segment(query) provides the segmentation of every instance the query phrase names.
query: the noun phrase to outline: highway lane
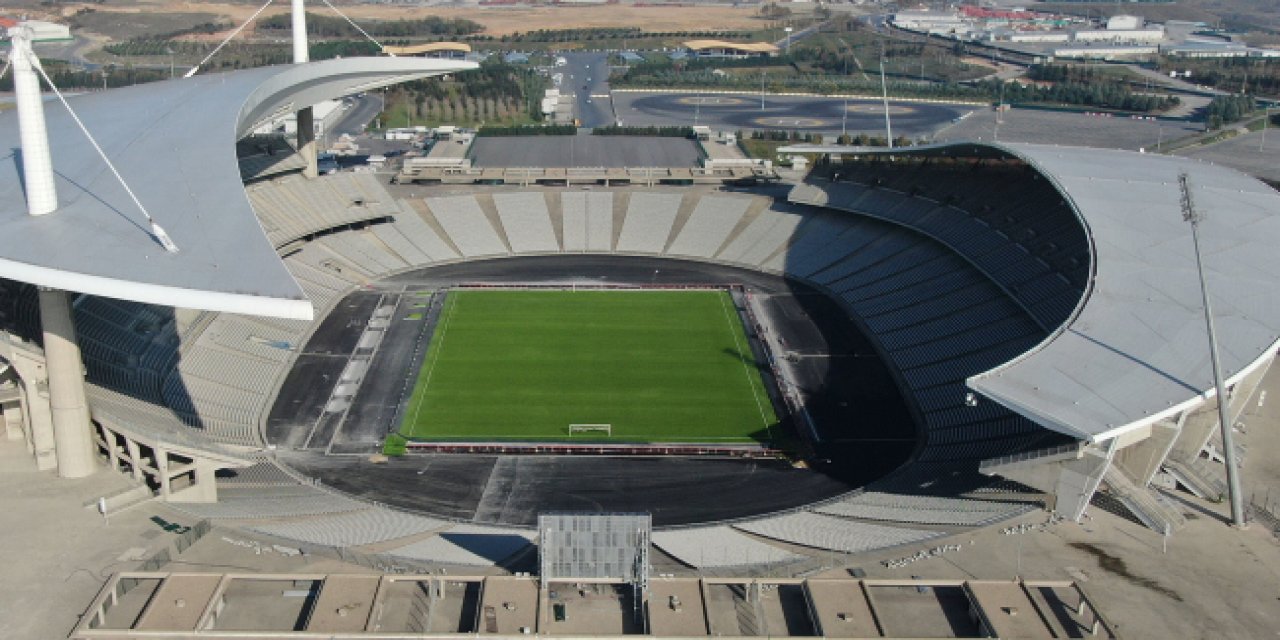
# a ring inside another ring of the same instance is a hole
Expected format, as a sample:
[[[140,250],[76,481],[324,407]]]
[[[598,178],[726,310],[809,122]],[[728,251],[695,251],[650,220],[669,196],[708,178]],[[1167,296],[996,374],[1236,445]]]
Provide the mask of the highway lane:
[[[614,123],[608,79],[610,71],[607,52],[584,52],[582,53],[563,53],[566,64],[555,68],[553,73],[564,73],[561,88],[562,93],[573,93],[575,97],[575,115],[580,121],[580,127],[590,128],[609,125]]]

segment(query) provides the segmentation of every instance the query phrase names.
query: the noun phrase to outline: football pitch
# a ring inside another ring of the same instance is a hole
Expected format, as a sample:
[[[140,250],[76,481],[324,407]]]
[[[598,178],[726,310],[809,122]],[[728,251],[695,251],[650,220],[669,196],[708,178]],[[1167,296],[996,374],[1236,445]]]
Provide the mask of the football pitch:
[[[407,438],[431,441],[578,441],[740,443],[772,442],[779,437],[777,421],[736,310],[727,291],[453,291],[448,293],[398,432]],[[569,433],[573,424],[609,424],[611,432]]]

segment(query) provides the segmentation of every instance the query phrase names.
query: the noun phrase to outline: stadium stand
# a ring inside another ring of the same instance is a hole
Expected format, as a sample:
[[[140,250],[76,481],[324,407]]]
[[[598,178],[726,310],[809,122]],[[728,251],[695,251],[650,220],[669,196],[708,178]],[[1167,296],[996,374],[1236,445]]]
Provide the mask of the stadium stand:
[[[898,494],[870,491],[825,504],[812,509],[817,513],[865,520],[940,525],[980,526],[1009,517],[1009,504],[980,500],[909,494]],[[1031,505],[1018,505],[1019,511],[1028,511],[1036,507]]]
[[[610,192],[566,192],[561,195],[563,227],[563,250],[567,252],[607,252],[613,249],[613,212],[614,194]]]
[[[810,547],[853,551],[922,540],[935,533],[871,525],[844,518],[970,527],[1021,513],[1026,504],[966,499],[953,492],[972,488],[978,459],[1040,445],[1053,436],[993,403],[967,405],[963,379],[1020,353],[1044,338],[1049,300],[1073,308],[1068,285],[1080,270],[1056,271],[1040,259],[1014,260],[1012,268],[995,269],[1001,259],[1030,251],[962,209],[887,189],[848,182],[801,185],[791,197],[800,204],[764,198],[665,191],[565,192],[552,199],[539,192],[502,192],[492,197],[500,225],[493,225],[474,195],[425,198],[426,211],[395,200],[372,178],[339,175],[307,181],[292,175],[250,184],[251,198],[291,272],[315,302],[320,317],[350,289],[397,271],[510,252],[610,251],[617,232],[617,252],[685,256],[799,276],[826,288],[867,326],[918,406],[926,441],[915,463],[857,494],[801,513],[732,525],[740,531]],[[262,447],[257,425],[311,324],[222,314],[179,315],[166,309],[81,295],[76,307],[95,418],[177,442],[224,452],[221,446]],[[435,519],[393,515],[282,477],[260,486],[246,480],[258,471],[219,480],[223,501],[213,505],[185,504],[180,508],[200,517],[239,519],[307,516],[308,520],[263,524],[263,532],[318,544],[367,544],[436,529]],[[406,557],[457,564],[489,564],[526,543],[489,548],[489,539],[524,535],[460,527],[394,551]],[[722,526],[665,533],[654,541],[687,564],[703,540],[717,540],[725,553],[698,562],[725,567],[739,554],[769,562],[786,561],[793,555]],[[1017,224],[1041,237],[1071,236],[1046,214]],[[961,190],[964,182],[941,180],[938,193],[965,193],[964,202],[982,208],[982,200]],[[31,298],[6,296],[29,306],[8,311],[35,326]],[[873,184],[874,166],[858,177]],[[1014,187],[987,194],[995,199]]]
[[[557,252],[560,248],[552,227],[551,220],[546,201],[541,193],[521,192],[523,193],[497,193],[493,197],[508,243],[514,253]]]
[[[226,519],[257,519],[290,517],[358,511],[367,508],[367,504],[317,488],[303,485],[280,486],[244,488],[240,489],[224,486],[219,490],[219,501],[215,503],[192,503],[174,502],[168,503],[175,508],[197,518]]]
[[[306,162],[287,141],[283,136],[263,136],[253,135],[236,142],[236,152],[242,180],[251,182],[283,174],[300,172],[306,166]]]
[[[727,526],[717,526],[688,528],[654,532],[652,538],[654,545],[681,562],[690,566],[710,569],[790,562],[801,560],[802,556],[756,540]]]
[[[465,257],[471,258],[487,256],[506,255],[509,251],[473,196],[427,197],[426,203],[453,243]]]
[[[661,254],[667,245],[682,197],[675,194],[666,194],[639,192],[631,195],[626,217],[617,242],[617,251],[627,253],[646,253]]]
[[[311,544],[340,547],[365,545],[412,536],[447,526],[445,521],[383,509],[367,509],[331,516],[252,526],[251,530],[265,534]]]
[[[387,551],[391,555],[419,561],[447,564],[488,566],[495,564],[526,550],[532,543],[533,535],[528,531],[468,524],[460,524],[429,538]]]
[[[943,532],[901,528],[865,523],[813,513],[801,512],[735,524],[734,528],[764,537],[813,548],[852,553],[919,542],[943,535]]]
[[[690,217],[671,244],[667,254],[707,258],[715,254],[744,215],[751,201],[746,198],[731,198],[715,196],[707,196],[698,200],[696,207]]]

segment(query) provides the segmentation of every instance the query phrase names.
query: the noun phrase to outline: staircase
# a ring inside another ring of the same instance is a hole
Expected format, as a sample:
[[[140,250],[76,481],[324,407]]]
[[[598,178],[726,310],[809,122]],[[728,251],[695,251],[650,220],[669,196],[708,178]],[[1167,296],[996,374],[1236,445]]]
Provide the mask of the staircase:
[[[1186,520],[1179,509],[1158,495],[1143,487],[1137,486],[1115,466],[1109,466],[1104,476],[1104,480],[1109,487],[1111,495],[1121,502],[1137,519],[1156,532],[1173,532],[1185,526]]]
[[[757,636],[762,635],[759,624],[755,605],[748,596],[749,585],[738,584],[729,586],[733,596],[740,636]]]
[[[1196,458],[1190,461],[1170,456],[1163,465],[1165,470],[1193,494],[1200,498],[1211,499],[1216,499],[1228,494],[1228,490],[1224,479],[1225,467],[1203,458]]]
[[[1032,467],[1051,462],[1076,459],[1080,458],[1085,445],[1084,441],[1052,447],[985,460],[979,463],[979,472],[985,475],[1004,475],[1004,472],[1015,469]]]

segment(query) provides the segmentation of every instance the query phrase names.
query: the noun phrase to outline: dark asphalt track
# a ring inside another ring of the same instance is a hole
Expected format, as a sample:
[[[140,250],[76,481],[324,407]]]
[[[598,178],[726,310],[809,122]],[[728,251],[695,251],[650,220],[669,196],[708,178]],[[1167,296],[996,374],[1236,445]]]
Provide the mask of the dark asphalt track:
[[[838,133],[845,127],[848,132],[882,135],[885,129],[883,104],[880,100],[766,95],[762,110],[760,94],[643,93],[626,91],[613,93],[614,106],[619,119],[629,126],[691,125],[696,123],[717,129],[734,130],[770,129]],[[978,109],[972,106],[894,101],[890,100],[890,114],[894,135],[913,137],[931,134],[964,113]],[[847,119],[842,119],[847,107]]]
[[[368,290],[354,291],[324,320],[286,380],[268,421],[267,440],[280,446],[282,460],[330,486],[374,501],[446,517],[512,525],[533,525],[539,512],[553,510],[648,511],[659,527],[738,518],[787,509],[834,496],[862,486],[902,464],[915,446],[915,426],[883,362],[835,302],[800,284],[771,275],[724,266],[659,258],[580,255],[509,258],[448,265],[393,277]],[[395,411],[423,350],[417,345],[431,314],[418,321],[404,320],[425,299],[403,292],[424,291],[462,282],[534,282],[566,283],[743,284],[767,301],[765,307],[789,349],[802,356],[797,366],[812,414],[825,441],[815,469],[803,470],[775,461],[574,456],[410,455],[380,465],[367,462],[382,436],[395,425]],[[371,370],[379,372],[363,385],[344,425],[320,416],[324,404],[373,309],[394,299],[399,305]],[[333,450],[351,455],[324,455],[331,439],[338,443]]]

